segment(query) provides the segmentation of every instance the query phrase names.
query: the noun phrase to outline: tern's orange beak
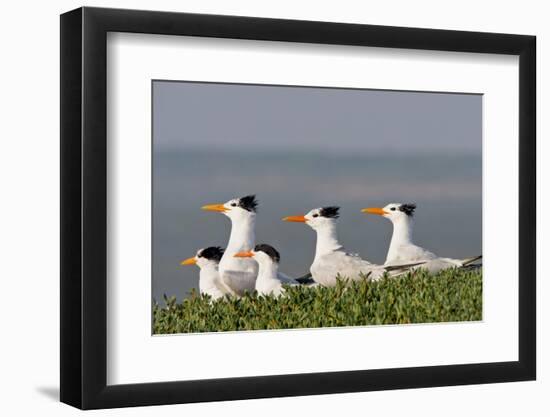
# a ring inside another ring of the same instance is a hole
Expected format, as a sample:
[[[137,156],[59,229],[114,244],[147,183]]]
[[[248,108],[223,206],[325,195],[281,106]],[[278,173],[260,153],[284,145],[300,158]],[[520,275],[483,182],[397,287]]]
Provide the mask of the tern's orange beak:
[[[191,258],[186,259],[182,261],[181,261],[180,265],[184,266],[185,265],[195,265],[197,262],[195,257],[191,257]]]
[[[366,213],[380,215],[390,214],[388,212],[381,208],[365,208],[361,210],[361,212]]]
[[[245,258],[253,257],[254,255],[252,251],[243,251],[235,254],[234,257],[238,257]]]
[[[307,222],[307,220],[304,215],[300,215],[296,216],[289,216],[282,219],[283,221],[292,222]]]
[[[209,204],[211,205],[206,205],[202,206],[202,208],[203,210],[221,212],[225,212],[229,210],[222,204]]]

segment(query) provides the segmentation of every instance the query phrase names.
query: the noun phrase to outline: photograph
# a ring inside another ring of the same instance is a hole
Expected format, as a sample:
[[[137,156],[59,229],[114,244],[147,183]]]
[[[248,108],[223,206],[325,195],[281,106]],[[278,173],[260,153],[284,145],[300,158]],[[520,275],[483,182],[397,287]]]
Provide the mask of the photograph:
[[[482,321],[482,94],[205,82],[181,80],[152,80],[152,333],[168,334],[477,321]]]
[[[537,204],[541,197],[537,145],[540,36],[550,31],[542,16],[523,6],[494,15],[495,7],[456,8],[431,18],[416,5],[397,15],[395,5],[302,7],[295,1],[291,8],[270,11],[244,7],[168,9],[64,6],[56,32],[45,30],[47,10],[33,23],[56,44],[57,54],[36,46],[46,38],[29,31],[28,47],[15,44],[25,68],[35,69],[43,53],[58,60],[34,81],[32,90],[49,89],[61,102],[31,116],[26,105],[12,137],[31,127],[42,131],[49,124],[59,130],[59,146],[50,147],[42,134],[33,135],[40,150],[29,152],[29,140],[8,140],[25,150],[6,178],[13,182],[25,166],[58,165],[59,192],[35,184],[47,170],[29,170],[29,185],[13,189],[32,190],[24,204],[6,204],[20,212],[36,211],[36,192],[50,196],[56,222],[40,220],[41,227],[60,226],[39,254],[40,262],[27,262],[33,246],[19,225],[38,219],[33,213],[22,224],[7,216],[16,233],[11,246],[25,248],[7,280],[19,284],[12,310],[24,315],[14,322],[18,351],[34,339],[45,341],[27,375],[16,360],[6,380],[26,381],[35,387],[33,397],[15,394],[7,406],[16,411],[23,405],[62,407],[68,413],[129,407],[145,416],[156,412],[155,405],[180,414],[183,408],[241,416],[317,410],[329,415],[355,408],[387,413],[388,397],[402,413],[438,416],[452,402],[455,415],[495,414],[538,415],[543,397],[537,347],[549,335],[540,328],[537,286],[539,239]],[[38,273],[34,292],[22,275],[22,265],[46,265],[57,265],[57,285]],[[13,104],[19,106],[22,83],[14,82]],[[470,398],[456,403],[457,391]],[[31,332],[22,323],[37,324]],[[57,82],[43,82],[50,74]]]

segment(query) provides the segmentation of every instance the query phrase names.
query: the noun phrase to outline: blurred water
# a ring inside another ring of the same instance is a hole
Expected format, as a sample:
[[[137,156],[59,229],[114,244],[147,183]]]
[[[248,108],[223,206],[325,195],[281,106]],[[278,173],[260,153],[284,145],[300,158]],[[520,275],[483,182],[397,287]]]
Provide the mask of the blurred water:
[[[385,219],[360,213],[361,207],[382,206],[390,202],[413,202],[418,205],[415,221],[415,239],[417,243],[443,256],[466,257],[481,253],[482,239],[482,166],[481,155],[459,154],[378,155],[267,151],[245,152],[241,149],[237,152],[209,150],[164,150],[156,148],[154,153],[153,186],[153,297],[160,302],[164,293],[182,299],[191,288],[198,288],[198,267],[180,267],[180,260],[194,255],[198,248],[214,245],[225,246],[229,237],[230,220],[221,214],[203,211],[199,208],[204,204],[223,202],[238,196],[256,194],[260,203],[257,218],[257,243],[270,243],[281,252],[281,271],[291,275],[301,275],[308,271],[314,255],[315,233],[307,225],[281,222],[282,216],[305,213],[312,208],[329,205],[341,205],[339,224],[340,240],[348,249],[377,264],[384,261],[391,234],[391,223]]]

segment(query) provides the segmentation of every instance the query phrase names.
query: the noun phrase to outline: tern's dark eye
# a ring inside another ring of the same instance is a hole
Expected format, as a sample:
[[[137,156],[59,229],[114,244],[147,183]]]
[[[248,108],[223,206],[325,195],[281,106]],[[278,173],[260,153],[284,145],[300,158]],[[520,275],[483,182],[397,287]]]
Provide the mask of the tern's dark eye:
[[[319,216],[319,214],[313,214],[313,215],[311,216],[315,218]]]
[[[235,203],[231,203],[231,205],[232,207],[236,207],[238,205]]]
[[[395,207],[391,207],[390,209],[391,211],[395,211],[397,209]]]

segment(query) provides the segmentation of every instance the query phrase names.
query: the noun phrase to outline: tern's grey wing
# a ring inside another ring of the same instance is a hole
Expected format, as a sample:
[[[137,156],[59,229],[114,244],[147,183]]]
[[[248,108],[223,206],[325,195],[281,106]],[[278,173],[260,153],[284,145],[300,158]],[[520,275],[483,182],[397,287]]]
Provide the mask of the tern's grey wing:
[[[468,267],[475,266],[479,267],[479,265],[473,265],[483,257],[480,256],[469,258],[464,259],[442,258],[437,258],[429,260],[424,264],[419,266],[418,269],[427,269],[431,273],[435,273],[446,269],[453,268],[463,268]]]
[[[239,295],[243,295],[245,291],[252,292],[255,288],[256,273],[228,270],[224,270],[221,275],[221,279],[223,283],[229,287],[232,291]]]
[[[460,262],[458,260],[454,260],[449,258],[437,258],[428,260],[423,264],[413,269],[423,269],[433,274],[446,269],[453,268],[457,268],[461,266]]]
[[[467,258],[461,260],[461,263],[463,267],[469,266],[482,260],[482,255],[478,255],[478,256]],[[477,265],[478,267],[481,265]]]
[[[291,284],[297,284],[298,282],[294,279],[281,272],[277,272],[277,278],[282,282],[280,283],[288,285]]]
[[[399,246],[395,252],[395,256],[393,256],[391,260],[387,259],[386,263],[402,263],[420,261],[424,261],[437,259],[439,257],[437,255],[421,247],[410,244]]]
[[[308,273],[302,276],[295,278],[295,279],[298,283],[298,284],[310,286],[310,285],[315,284],[315,280],[312,277],[312,276],[311,272]]]
[[[237,292],[232,289],[226,284],[224,283],[222,279],[218,275],[218,278],[215,284],[217,289],[225,295],[235,296],[238,295]]]
[[[384,267],[370,263],[353,254],[337,251],[326,255],[317,260],[312,266],[311,270],[314,280],[325,286],[335,286],[338,276],[344,279],[357,280],[361,280],[367,277],[370,279],[379,279],[384,273]]]

